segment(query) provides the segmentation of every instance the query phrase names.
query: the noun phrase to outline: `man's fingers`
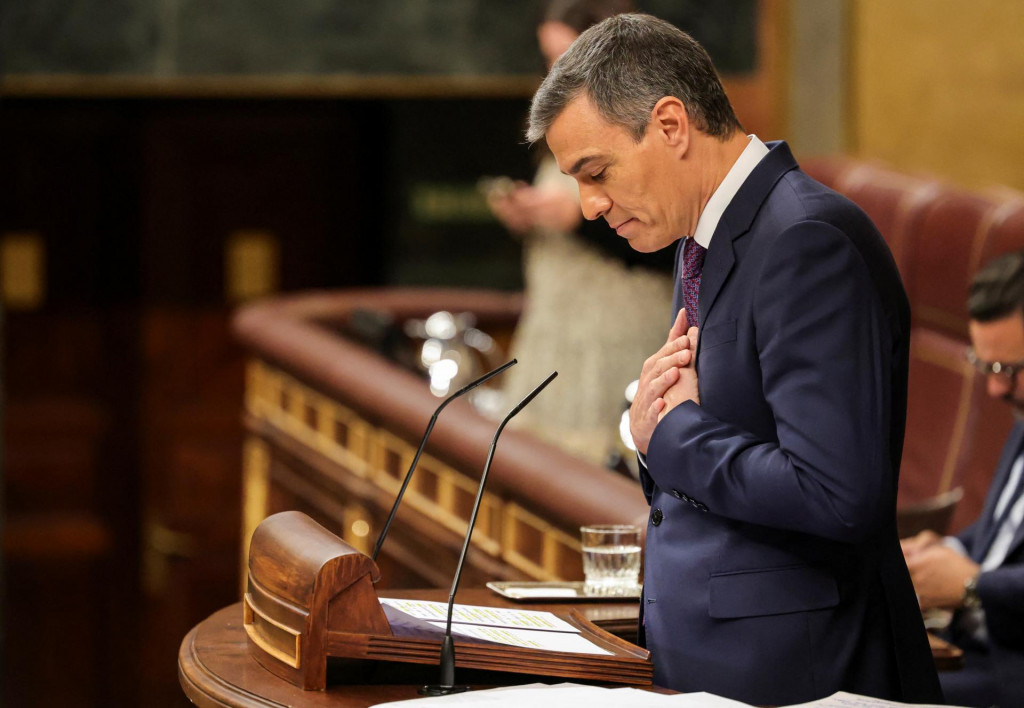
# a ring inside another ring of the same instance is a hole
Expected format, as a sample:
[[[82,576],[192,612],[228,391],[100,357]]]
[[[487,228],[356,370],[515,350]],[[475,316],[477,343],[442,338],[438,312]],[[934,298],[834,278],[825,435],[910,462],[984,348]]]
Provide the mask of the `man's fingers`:
[[[689,327],[685,309],[681,309],[677,314],[665,344],[644,362],[637,392],[631,407],[630,428],[638,450],[646,452],[647,443],[655,425],[671,408],[665,397],[666,392],[679,382],[682,370],[693,362],[693,347],[697,339],[688,336]]]
[[[698,345],[699,331],[697,327],[690,327],[686,333],[689,344],[690,349],[695,351]]]
[[[678,367],[673,366],[665,371],[659,378],[658,380],[665,385],[666,389],[671,386],[677,381],[679,380],[680,375],[680,371]],[[684,353],[688,355],[688,352]]]
[[[659,361],[683,349],[691,348],[691,340],[687,335],[685,330],[677,336],[666,341],[659,350],[650,356],[645,362],[642,368],[642,374],[647,371],[651,370]],[[675,326],[673,326],[673,330],[671,334],[675,332]]]
[[[662,397],[665,391],[673,385],[679,379],[679,369],[675,365],[665,370],[659,375],[652,380],[647,392],[647,397],[650,399]]]
[[[669,411],[668,404],[664,398],[659,398],[651,408],[652,413],[656,415],[656,418],[659,423]]]
[[[642,375],[636,396],[637,400],[642,398],[645,402],[662,395],[667,388],[679,380],[681,369],[691,365],[693,358],[693,351],[684,348],[669,354],[651,362],[649,367],[645,366],[645,370]]]
[[[666,343],[670,343],[674,340],[677,340],[685,334],[688,328],[688,317],[685,308],[682,308],[677,314],[676,318],[670,330],[667,341]]]
[[[674,352],[662,358],[657,364],[653,371],[655,378],[659,376],[663,376],[666,372],[678,369],[680,367],[687,367],[692,361],[692,350],[685,348]]]
[[[641,406],[647,405],[651,402],[662,397],[667,390],[678,381],[680,374],[679,366],[671,366],[663,371],[657,376],[651,378],[648,384],[642,391],[638,391],[636,402]]]

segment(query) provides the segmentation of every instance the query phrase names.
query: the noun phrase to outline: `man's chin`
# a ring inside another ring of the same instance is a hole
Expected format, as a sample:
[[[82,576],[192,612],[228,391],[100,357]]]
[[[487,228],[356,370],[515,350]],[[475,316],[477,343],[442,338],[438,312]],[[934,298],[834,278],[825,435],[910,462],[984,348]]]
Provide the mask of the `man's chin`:
[[[627,240],[628,245],[635,251],[642,253],[651,253],[659,249],[651,247],[652,246],[641,239],[636,240]]]
[[[629,246],[634,250],[641,253],[653,253],[662,249],[674,242],[676,240],[665,242],[657,237],[650,234],[645,234],[632,237],[625,237]]]

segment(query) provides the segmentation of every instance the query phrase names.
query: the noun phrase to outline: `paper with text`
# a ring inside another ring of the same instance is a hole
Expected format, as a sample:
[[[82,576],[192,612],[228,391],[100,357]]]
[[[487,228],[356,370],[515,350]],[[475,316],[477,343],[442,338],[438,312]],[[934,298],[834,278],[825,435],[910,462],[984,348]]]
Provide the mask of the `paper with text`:
[[[582,636],[579,630],[552,613],[547,612],[464,605],[453,605],[452,632],[454,636],[537,650],[609,656],[614,654]],[[414,627],[411,623],[419,622],[421,628],[425,627],[433,634],[435,629],[439,638],[446,630],[447,603],[438,602],[382,598],[380,600],[386,611],[395,611],[412,619],[407,622],[395,617],[389,617],[393,627]]]
[[[454,604],[452,623],[500,627],[576,633],[577,629],[552,613],[546,612]],[[388,605],[418,619],[430,621],[447,621],[447,603],[427,601],[381,598],[380,603]]]
[[[612,653],[594,644],[577,633],[567,632],[554,632],[463,624],[453,624],[452,629],[453,635],[468,637],[514,646],[549,651],[602,655],[611,655]],[[437,627],[443,632],[446,626],[445,622],[430,621],[431,624]]]

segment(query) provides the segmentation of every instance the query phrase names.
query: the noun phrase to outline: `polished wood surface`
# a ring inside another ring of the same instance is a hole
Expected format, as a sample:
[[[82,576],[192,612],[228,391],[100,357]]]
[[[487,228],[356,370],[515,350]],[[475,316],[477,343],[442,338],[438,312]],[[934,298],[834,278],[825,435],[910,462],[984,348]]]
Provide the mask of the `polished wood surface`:
[[[242,607],[238,603],[219,611],[197,626],[187,635],[181,646],[178,663],[180,681],[185,694],[194,704],[203,708],[230,706],[246,707],[291,706],[330,706],[336,708],[360,708],[384,701],[416,697],[417,685],[336,684],[323,691],[306,691],[268,672],[249,654],[242,622]]]
[[[253,355],[247,377],[244,419],[248,433],[244,491],[246,505],[244,538],[269,514],[286,509],[303,511],[357,549],[366,552],[382,528],[426,426],[439,403],[421,377],[398,362],[416,354],[420,345],[395,328],[395,358],[386,356],[343,333],[356,333],[361,313],[373,312],[387,322],[401,323],[440,311],[473,313],[481,330],[492,333],[510,328],[521,307],[521,296],[496,291],[428,288],[387,288],[305,293],[261,300],[240,310],[233,323],[239,340]],[[497,448],[464,570],[465,586],[481,585],[488,580],[581,580],[583,576],[578,527],[591,523],[645,523],[649,508],[634,479],[571,455],[523,430],[508,429]],[[376,560],[387,587],[427,587],[448,585],[458,561],[479,480],[496,426],[464,399],[452,403],[438,420],[382,551]]]
[[[382,702],[416,698],[419,686],[437,680],[435,667],[405,665],[386,662],[355,662],[330,668],[326,691],[305,691],[271,674],[253,659],[248,649],[242,622],[242,605],[238,603],[220,610],[195,627],[181,643],[178,660],[179,681],[187,697],[200,708],[293,706],[297,708],[362,708]],[[591,621],[609,631],[631,633],[630,639],[635,640],[638,605],[634,602],[574,604]],[[556,611],[573,605],[565,604],[514,603],[482,589],[467,589],[459,594],[458,600],[462,603]],[[962,668],[962,651],[930,633],[929,641],[939,671],[954,670]],[[526,683],[533,679],[527,675],[469,672],[458,670],[456,679],[463,682],[479,677],[478,685]],[[436,601],[447,599],[443,590],[394,590],[381,595]]]
[[[243,599],[243,622],[252,655],[268,671],[308,691],[326,688],[329,657],[436,665],[441,647],[440,635],[423,635],[423,627],[390,624],[373,585],[381,576],[375,563],[300,511],[285,511],[263,519],[251,537],[247,586]],[[478,669],[637,685],[650,685],[653,673],[649,652],[598,627],[578,611],[562,606],[556,616],[573,626],[580,636],[604,650],[606,654],[584,654],[522,646],[499,645],[456,636],[454,666],[459,669]],[[493,605],[493,596],[489,596],[480,604]]]
[[[186,696],[200,708],[296,706],[300,707],[361,708],[382,702],[415,698],[420,685],[437,681],[437,669],[433,666],[416,666],[386,662],[356,662],[332,664],[328,670],[329,675],[327,689],[323,691],[305,691],[271,674],[252,658],[248,648],[243,623],[242,605],[238,603],[218,611],[195,627],[182,642],[178,658],[179,679]],[[618,627],[635,627],[638,605],[634,602],[566,604],[513,603],[485,590],[469,589],[458,594],[459,603],[548,610],[564,610],[573,606],[589,620],[607,629]],[[457,670],[456,680],[480,686],[532,682],[537,678],[529,675]],[[389,594],[405,598],[437,601],[446,599],[446,592],[439,590],[396,590]]]
[[[327,658],[329,651],[332,632],[339,631],[360,635],[391,636],[391,629],[372,584],[380,577],[376,564],[367,556],[357,551],[301,512],[287,511],[266,518],[253,533],[250,548],[247,590],[243,599],[244,627],[251,641],[254,656],[269,671],[305,689],[323,689],[326,681]]]

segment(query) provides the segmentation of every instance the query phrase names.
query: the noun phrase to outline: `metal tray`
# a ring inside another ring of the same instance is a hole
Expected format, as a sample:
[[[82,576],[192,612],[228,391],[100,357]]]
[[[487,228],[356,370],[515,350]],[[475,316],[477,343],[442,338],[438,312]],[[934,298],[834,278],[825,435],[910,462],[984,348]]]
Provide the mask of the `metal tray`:
[[[608,595],[586,594],[585,585],[582,581],[570,582],[516,581],[491,581],[486,583],[486,587],[505,598],[521,602],[555,602],[559,601],[574,602],[590,601],[597,602],[638,601],[641,595],[641,589],[638,585],[634,591],[623,595]]]

